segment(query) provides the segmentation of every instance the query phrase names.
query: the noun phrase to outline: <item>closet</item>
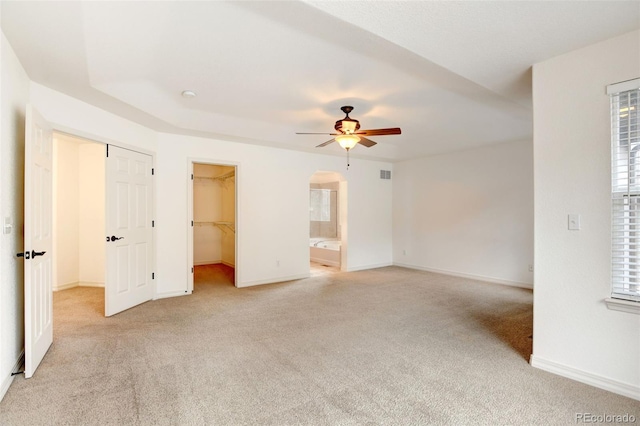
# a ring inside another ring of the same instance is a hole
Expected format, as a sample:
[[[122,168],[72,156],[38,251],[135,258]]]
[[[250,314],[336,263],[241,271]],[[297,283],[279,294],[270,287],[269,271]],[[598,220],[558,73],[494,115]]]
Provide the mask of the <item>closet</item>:
[[[106,149],[105,145],[60,133],[54,133],[53,150],[52,236],[54,249],[52,253],[52,287],[54,291],[63,290],[75,287],[104,287],[105,277],[105,163]]]
[[[193,265],[205,265],[222,264],[235,269],[235,233],[236,197],[235,166],[230,166],[194,163],[193,174]]]

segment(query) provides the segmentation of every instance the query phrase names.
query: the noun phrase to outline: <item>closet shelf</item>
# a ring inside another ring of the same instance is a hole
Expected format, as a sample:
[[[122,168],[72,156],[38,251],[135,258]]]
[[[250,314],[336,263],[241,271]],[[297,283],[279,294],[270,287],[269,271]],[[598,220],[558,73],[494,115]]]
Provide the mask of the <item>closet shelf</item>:
[[[214,225],[221,229],[221,230],[225,231],[225,229],[227,229],[234,233],[235,233],[235,224],[232,222],[224,222],[220,221],[218,222],[214,222]]]
[[[215,177],[201,176],[194,176],[194,179],[199,180],[209,180],[225,182],[228,179],[234,178],[235,176],[235,170],[232,170],[228,172]]]
[[[196,226],[215,226],[219,228],[224,232],[228,230],[235,233],[235,226],[233,222],[219,221],[195,221],[194,224]]]

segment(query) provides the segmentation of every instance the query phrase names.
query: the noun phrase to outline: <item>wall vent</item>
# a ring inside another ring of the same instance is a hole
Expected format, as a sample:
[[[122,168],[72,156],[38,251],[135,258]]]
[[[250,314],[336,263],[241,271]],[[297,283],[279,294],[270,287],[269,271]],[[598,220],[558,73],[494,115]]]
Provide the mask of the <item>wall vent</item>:
[[[380,179],[387,179],[387,180],[391,179],[391,171],[389,170],[380,170]]]

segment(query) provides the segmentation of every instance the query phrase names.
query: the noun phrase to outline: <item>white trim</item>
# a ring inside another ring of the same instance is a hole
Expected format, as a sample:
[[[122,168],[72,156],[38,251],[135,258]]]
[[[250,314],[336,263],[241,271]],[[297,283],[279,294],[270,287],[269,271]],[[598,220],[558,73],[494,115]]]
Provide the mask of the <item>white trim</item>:
[[[12,383],[15,376],[11,374],[18,371],[24,362],[24,348],[21,352],[8,377],[5,377],[0,388],[0,402],[3,399]]]
[[[640,302],[636,302],[619,299],[611,298],[604,299],[608,309],[618,311],[634,314],[640,315]]]
[[[511,286],[533,290],[533,284],[519,281],[507,280],[491,277],[481,275],[464,273],[452,271],[407,264],[398,262],[394,262],[393,265],[410,269],[419,270],[447,275],[487,282]]]
[[[366,265],[356,266],[352,267],[348,267],[347,270],[349,272],[353,272],[365,270],[373,269],[391,266],[394,264],[390,262],[385,262],[385,263]]]
[[[530,366],[561,376],[605,390],[631,398],[636,400],[640,400],[640,386],[636,386],[591,373],[555,362],[531,355],[530,360]]]
[[[291,276],[280,277],[264,280],[258,280],[238,283],[237,288],[249,287],[259,285],[271,284],[280,283],[297,280],[308,278],[310,277],[310,273],[306,273],[304,274],[293,275]]]
[[[606,94],[609,95],[623,92],[636,89],[640,89],[640,78],[635,78],[637,79],[633,79],[609,85],[606,88]]]
[[[222,263],[222,264],[235,269],[235,264],[230,263],[230,262],[223,261],[219,262]]]
[[[167,298],[182,296],[189,295],[193,293],[190,291],[175,291],[173,292],[157,293],[153,299],[151,300],[157,300]]]

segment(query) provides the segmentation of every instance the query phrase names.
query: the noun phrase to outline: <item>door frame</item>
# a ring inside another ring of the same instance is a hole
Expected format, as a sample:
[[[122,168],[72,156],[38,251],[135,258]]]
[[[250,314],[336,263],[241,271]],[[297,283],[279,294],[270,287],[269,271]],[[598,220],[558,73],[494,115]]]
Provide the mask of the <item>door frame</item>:
[[[187,281],[187,290],[188,294],[192,294],[194,287],[194,270],[195,272],[193,247],[194,241],[194,226],[190,223],[194,220],[193,191],[194,180],[190,179],[193,173],[195,163],[200,164],[235,167],[235,231],[234,235],[235,241],[234,247],[235,251],[234,281],[234,285],[237,289],[240,282],[241,275],[239,265],[239,238],[241,227],[239,222],[240,196],[239,184],[241,167],[241,163],[225,160],[219,160],[207,158],[203,158],[187,157],[187,174],[186,178],[187,184]]]
[[[156,152],[128,144],[113,140],[58,124],[59,123],[49,122],[53,130],[54,135],[58,133],[100,144],[107,146],[112,145],[129,150],[134,151],[151,156],[152,160],[152,167],[156,169]],[[152,247],[152,269],[157,275],[156,250],[156,228],[152,227],[152,239],[151,243]],[[152,216],[155,221],[156,215],[156,181],[152,178]],[[152,301],[157,299],[157,290],[156,279],[152,279],[153,293]],[[105,272],[105,285],[104,289],[106,298],[107,285],[106,278],[106,269]],[[105,218],[107,211],[106,191],[105,194]],[[55,263],[56,258],[55,253],[51,261]],[[105,178],[106,176],[106,154],[105,156]]]

